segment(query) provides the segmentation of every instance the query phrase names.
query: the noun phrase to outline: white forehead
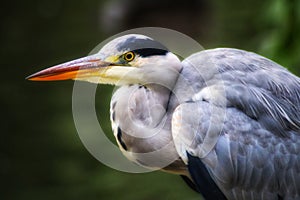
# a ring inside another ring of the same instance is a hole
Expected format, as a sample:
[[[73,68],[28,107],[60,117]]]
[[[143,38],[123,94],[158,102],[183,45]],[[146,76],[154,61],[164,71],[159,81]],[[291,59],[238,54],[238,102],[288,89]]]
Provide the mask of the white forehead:
[[[124,53],[125,51],[129,51],[135,48],[136,49],[143,45],[144,42],[142,41],[154,41],[153,39],[144,35],[136,34],[130,34],[122,36],[121,36],[114,39],[103,46],[99,52],[99,54],[101,54],[105,56],[111,55],[115,55]]]

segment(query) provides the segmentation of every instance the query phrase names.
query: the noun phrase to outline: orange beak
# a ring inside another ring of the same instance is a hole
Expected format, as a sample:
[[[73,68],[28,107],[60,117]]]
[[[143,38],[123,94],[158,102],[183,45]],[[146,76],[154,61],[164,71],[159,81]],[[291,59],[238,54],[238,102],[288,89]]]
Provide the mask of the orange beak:
[[[82,58],[78,59],[58,65],[48,68],[33,74],[27,77],[26,79],[33,81],[50,81],[74,79],[78,79],[82,78],[95,76],[101,72],[105,71],[106,67],[114,65],[112,63],[106,62],[99,59],[97,55],[92,55]]]

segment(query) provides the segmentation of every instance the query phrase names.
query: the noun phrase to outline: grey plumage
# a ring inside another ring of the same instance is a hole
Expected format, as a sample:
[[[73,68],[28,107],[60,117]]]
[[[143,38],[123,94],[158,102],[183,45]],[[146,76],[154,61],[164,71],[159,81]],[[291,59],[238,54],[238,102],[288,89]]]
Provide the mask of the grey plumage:
[[[191,83],[199,80],[198,73],[193,78],[191,71],[196,66],[200,72],[206,73],[209,68],[204,61],[208,59],[216,68],[218,73],[211,75],[194,88],[195,91],[202,91],[207,87],[214,87],[219,84],[223,86],[224,91],[220,90],[221,95],[225,94],[223,105],[213,98],[209,98],[210,94],[204,95],[193,102],[181,104],[181,116],[182,120],[180,129],[175,131],[177,135],[175,140],[181,147],[177,148],[186,150],[197,156],[202,156],[198,154],[197,147],[202,143],[209,126],[209,119],[217,117],[210,112],[213,106],[221,110],[225,109],[226,115],[216,146],[202,159],[216,183],[229,199],[299,199],[300,187],[300,131],[299,127],[300,113],[299,97],[300,93],[299,85],[300,80],[285,69],[277,64],[256,54],[234,49],[215,49],[201,52],[186,59],[195,66],[185,65],[182,72],[182,77],[186,76]],[[191,138],[197,143],[193,146],[191,141],[181,142],[186,140],[186,134],[190,134],[191,130],[197,130]],[[190,127],[195,119],[199,120],[194,127]],[[178,90],[183,90],[181,83]],[[215,89],[212,95],[216,95]],[[185,157],[184,152],[180,156]]]
[[[199,157],[209,171],[213,179],[228,199],[298,199],[300,191],[300,160],[299,101],[299,78],[289,73],[286,69],[271,61],[254,53],[233,49],[220,48],[212,50],[206,50],[191,56],[182,62],[183,68],[173,89],[174,93],[170,99],[166,115],[167,119],[162,132],[151,139],[145,136],[145,127],[143,127],[143,139],[127,136],[124,137],[126,143],[137,152],[150,152],[160,148],[174,139],[175,148],[157,160],[178,153],[183,161],[187,161],[186,152]],[[165,109],[169,94],[164,91],[158,97],[146,96],[134,98],[140,102],[141,107],[135,110],[134,116],[140,118],[132,121],[140,121],[149,131],[149,125],[145,122],[153,120],[151,105],[162,105]],[[206,134],[215,134],[218,138],[215,145],[210,143],[206,145],[213,147],[207,155],[200,149],[205,146],[204,141]],[[179,159],[174,166],[165,167],[173,172],[180,168],[180,173],[186,169]],[[130,159],[145,166],[155,166],[155,162],[140,158]],[[119,126],[126,125],[132,127],[129,121],[123,123],[119,120]],[[162,120],[154,120],[157,124],[150,126],[159,126]],[[122,105],[121,109],[124,115],[123,107],[132,107],[128,105]],[[174,118],[180,112],[180,121]],[[141,88],[135,92],[145,91],[148,89]],[[173,127],[175,123],[180,124],[180,128]],[[159,101],[165,98],[164,103],[151,101]],[[115,97],[122,96],[116,92]],[[126,98],[127,103],[133,103]],[[172,133],[168,132],[172,126]],[[118,99],[117,104],[123,100]],[[173,124],[169,121],[173,118]],[[139,129],[133,129],[133,133]],[[131,93],[126,89],[126,93]],[[169,134],[173,135],[170,139]]]
[[[131,34],[114,39],[102,48],[98,54],[83,58],[47,69],[32,75],[28,79],[35,80],[62,80],[68,78],[96,83],[113,84],[120,86],[113,95],[111,102],[111,118],[112,126],[118,145],[127,158],[145,167],[159,169],[184,176],[184,180],[195,190],[201,193],[208,199],[249,200],[293,200],[300,199],[300,79],[281,66],[257,54],[235,49],[223,48],[202,51],[192,55],[181,62],[176,56],[159,43],[146,36]],[[130,53],[130,57],[126,58],[126,53]]]

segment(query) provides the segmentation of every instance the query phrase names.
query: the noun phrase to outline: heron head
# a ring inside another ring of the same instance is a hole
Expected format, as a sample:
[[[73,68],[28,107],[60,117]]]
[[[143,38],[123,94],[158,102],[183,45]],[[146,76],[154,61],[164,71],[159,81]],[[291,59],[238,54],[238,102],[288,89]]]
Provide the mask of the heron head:
[[[69,79],[86,81],[95,83],[121,85],[130,84],[146,84],[150,83],[171,84],[172,79],[176,79],[181,68],[181,63],[177,56],[170,52],[165,46],[149,37],[143,35],[131,34],[116,38],[108,43],[96,54],[85,57],[68,62],[45,69],[30,76],[26,79],[37,81],[44,81],[65,80]]]

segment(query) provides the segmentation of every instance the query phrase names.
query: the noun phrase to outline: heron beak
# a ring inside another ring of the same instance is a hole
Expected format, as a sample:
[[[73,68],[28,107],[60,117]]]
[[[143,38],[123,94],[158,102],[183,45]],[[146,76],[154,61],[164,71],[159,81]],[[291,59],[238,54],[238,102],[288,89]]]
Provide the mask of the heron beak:
[[[101,77],[101,74],[105,73],[106,69],[113,65],[112,63],[103,61],[99,59],[97,55],[93,55],[78,59],[58,65],[48,68],[33,74],[27,77],[26,79],[33,81],[50,81],[76,79],[80,80],[82,79],[99,76]]]

